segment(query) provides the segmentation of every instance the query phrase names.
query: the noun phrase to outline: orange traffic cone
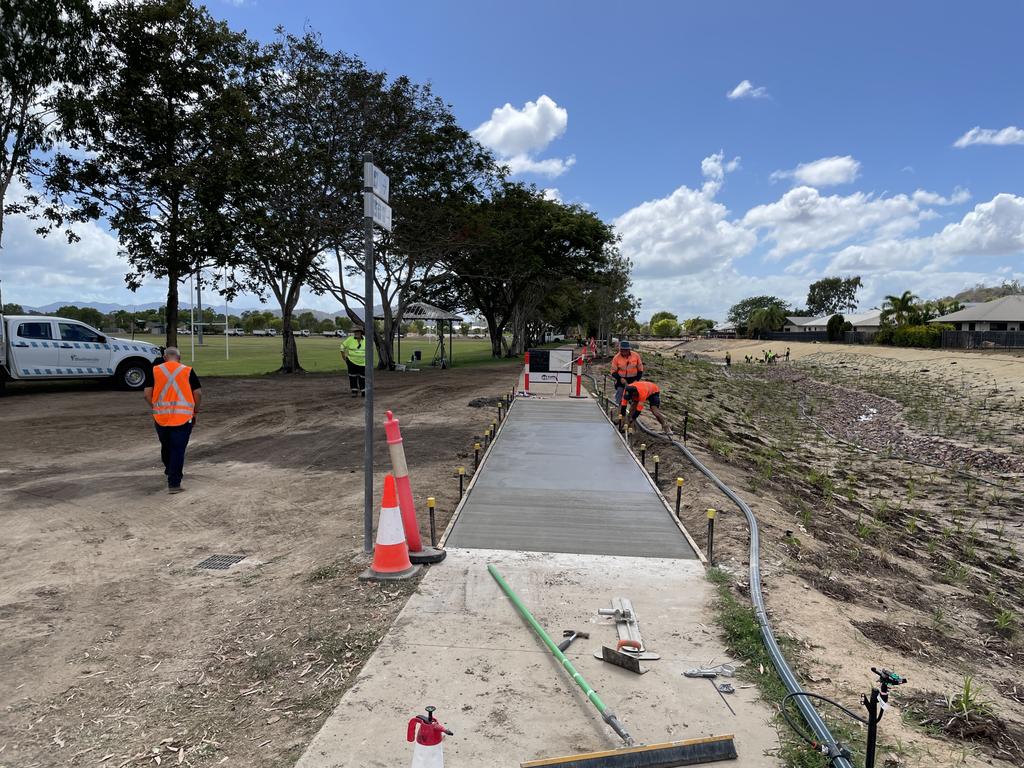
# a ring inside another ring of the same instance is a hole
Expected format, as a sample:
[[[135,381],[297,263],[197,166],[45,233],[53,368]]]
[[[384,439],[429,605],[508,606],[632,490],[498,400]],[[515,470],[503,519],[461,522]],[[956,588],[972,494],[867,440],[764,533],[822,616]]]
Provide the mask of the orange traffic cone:
[[[411,564],[396,492],[395,478],[389,473],[385,478],[384,491],[378,525],[373,561],[370,568],[358,577],[363,580],[396,580],[408,578],[416,574],[422,566]]]

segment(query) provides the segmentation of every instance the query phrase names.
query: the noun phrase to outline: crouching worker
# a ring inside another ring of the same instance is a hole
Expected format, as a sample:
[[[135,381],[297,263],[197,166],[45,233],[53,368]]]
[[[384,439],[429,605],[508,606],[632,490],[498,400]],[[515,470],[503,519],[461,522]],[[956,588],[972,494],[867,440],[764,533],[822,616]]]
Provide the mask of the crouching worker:
[[[636,422],[644,408],[645,403],[650,406],[651,411],[662,427],[666,437],[672,437],[671,429],[666,419],[660,410],[660,389],[655,383],[648,381],[638,381],[625,387],[621,406],[630,408],[628,419],[631,424]]]

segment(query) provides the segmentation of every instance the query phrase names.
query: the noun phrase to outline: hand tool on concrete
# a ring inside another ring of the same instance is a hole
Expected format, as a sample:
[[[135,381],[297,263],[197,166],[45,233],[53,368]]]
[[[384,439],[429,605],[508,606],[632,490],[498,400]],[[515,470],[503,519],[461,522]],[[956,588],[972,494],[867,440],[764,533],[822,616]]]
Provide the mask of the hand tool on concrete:
[[[600,658],[604,661],[628,670],[637,674],[645,674],[649,669],[641,666],[639,659],[635,652],[639,644],[635,641],[619,639],[615,648],[602,645]],[[626,651],[635,651],[632,654]]]
[[[656,660],[660,658],[659,654],[647,651],[643,643],[639,628],[639,623],[630,600],[626,598],[614,598],[611,607],[598,609],[598,615],[611,617],[614,619],[619,640],[628,640],[635,644],[627,645],[625,650],[637,658],[643,660]],[[599,650],[594,652],[595,658],[603,658],[603,651]]]
[[[727,700],[726,700],[722,690],[720,690],[718,685],[713,680],[709,679],[709,681],[729,710],[735,717],[736,713],[731,706]]]
[[[563,630],[563,634],[564,640],[557,645],[558,649],[563,652],[568,649],[571,644],[578,638],[589,639],[590,635],[587,633],[569,629],[570,630]]]
[[[683,673],[685,677],[694,678],[708,678],[713,679],[718,676],[729,677],[733,677],[735,673],[735,667],[730,664],[723,664],[715,666],[700,667],[687,670]]]
[[[597,709],[603,719],[626,744],[625,748],[524,762],[520,768],[540,768],[544,766],[557,766],[561,768],[667,768],[737,758],[733,735],[727,735],[646,745],[638,745],[615,715],[605,704],[560,650],[492,564],[487,566],[489,572],[520,614]]]

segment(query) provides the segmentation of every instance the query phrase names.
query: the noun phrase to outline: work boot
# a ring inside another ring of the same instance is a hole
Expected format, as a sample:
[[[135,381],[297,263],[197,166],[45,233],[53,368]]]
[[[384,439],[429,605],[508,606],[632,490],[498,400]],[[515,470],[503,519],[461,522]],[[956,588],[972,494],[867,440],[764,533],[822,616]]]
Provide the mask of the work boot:
[[[355,398],[359,396],[359,394],[358,390],[352,388],[351,393],[351,397]]]
[[[176,494],[181,493],[185,490],[182,487],[179,486],[175,487],[168,487],[168,494]]]

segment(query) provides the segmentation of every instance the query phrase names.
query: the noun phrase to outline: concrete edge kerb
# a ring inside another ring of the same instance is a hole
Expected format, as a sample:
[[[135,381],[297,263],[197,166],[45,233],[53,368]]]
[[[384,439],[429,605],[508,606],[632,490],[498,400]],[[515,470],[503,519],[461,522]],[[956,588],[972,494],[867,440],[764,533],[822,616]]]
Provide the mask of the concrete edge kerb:
[[[606,420],[611,426],[616,435],[622,442],[630,456],[641,470],[643,475],[660,500],[666,512],[684,536],[701,563],[707,568],[708,562],[701,549],[675,514],[673,508],[640,461],[624,435],[620,432],[597,397],[592,397]]]
[[[490,453],[502,431],[508,419],[508,415],[518,402],[519,397],[513,397],[511,404],[505,411],[505,415],[502,419],[488,446],[484,450],[479,465],[475,470],[469,484],[465,487],[463,495],[456,507],[438,543],[438,548],[444,548],[448,538],[456,523],[485,465]]]

